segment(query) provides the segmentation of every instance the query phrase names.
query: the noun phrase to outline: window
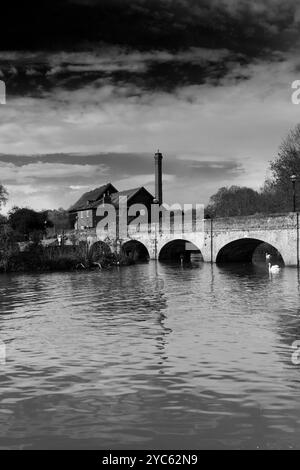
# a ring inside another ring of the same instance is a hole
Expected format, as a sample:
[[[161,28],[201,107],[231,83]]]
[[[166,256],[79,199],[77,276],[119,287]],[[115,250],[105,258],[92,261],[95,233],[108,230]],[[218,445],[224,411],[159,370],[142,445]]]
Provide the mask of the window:
[[[83,216],[83,211],[80,212],[81,216],[81,220],[82,219],[84,215]]]
[[[86,213],[86,217],[89,218],[89,210],[87,210]]]

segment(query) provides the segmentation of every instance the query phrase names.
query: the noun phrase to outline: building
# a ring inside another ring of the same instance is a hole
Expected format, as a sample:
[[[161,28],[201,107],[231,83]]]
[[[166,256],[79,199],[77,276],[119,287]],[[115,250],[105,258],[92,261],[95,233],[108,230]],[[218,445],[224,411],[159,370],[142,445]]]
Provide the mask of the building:
[[[123,191],[118,191],[116,187],[111,183],[107,183],[82,195],[78,201],[69,209],[69,212],[75,216],[75,230],[82,230],[90,228],[95,228],[102,217],[97,216],[97,209],[100,205],[107,204],[113,204],[118,215],[119,203],[119,198],[123,196],[127,196],[127,205],[128,209],[135,204],[143,204],[148,210],[149,217],[151,214],[151,206],[154,201],[162,205],[162,154],[158,151],[155,155],[155,197],[146,189],[143,186]],[[129,222],[135,218],[127,221]]]
[[[127,204],[128,208],[135,204],[144,204],[147,208],[150,215],[151,213],[151,205],[154,199],[153,195],[143,187],[135,188],[123,191],[118,191],[110,182],[102,186],[84,194],[69,210],[69,212],[76,215],[75,222],[75,229],[80,230],[91,228],[95,228],[102,217],[97,216],[97,209],[100,205],[107,204],[112,204],[115,208],[118,215],[119,202],[119,198],[123,196],[127,196]]]

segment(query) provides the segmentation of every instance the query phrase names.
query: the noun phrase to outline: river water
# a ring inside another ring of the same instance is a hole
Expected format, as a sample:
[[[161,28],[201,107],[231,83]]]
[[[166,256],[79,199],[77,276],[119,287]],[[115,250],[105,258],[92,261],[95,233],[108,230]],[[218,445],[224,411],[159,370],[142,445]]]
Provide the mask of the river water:
[[[243,265],[213,266],[196,261],[182,267],[175,263],[163,264],[154,262],[106,271],[0,276],[0,338],[2,342],[2,358],[0,365],[0,447],[22,449],[32,448],[161,449],[300,448],[300,366],[292,362],[292,343],[300,338],[299,281],[296,268],[284,268],[279,275],[271,277],[265,268]],[[3,344],[6,349],[6,361],[3,355]]]

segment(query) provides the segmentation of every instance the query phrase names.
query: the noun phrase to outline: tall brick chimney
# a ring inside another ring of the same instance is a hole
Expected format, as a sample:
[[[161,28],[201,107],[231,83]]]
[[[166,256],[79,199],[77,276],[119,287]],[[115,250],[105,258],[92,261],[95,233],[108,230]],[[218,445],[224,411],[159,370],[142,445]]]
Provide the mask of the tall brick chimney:
[[[158,150],[154,157],[155,159],[155,197],[158,201],[160,206],[163,202],[162,179],[162,161],[163,157],[159,150]]]

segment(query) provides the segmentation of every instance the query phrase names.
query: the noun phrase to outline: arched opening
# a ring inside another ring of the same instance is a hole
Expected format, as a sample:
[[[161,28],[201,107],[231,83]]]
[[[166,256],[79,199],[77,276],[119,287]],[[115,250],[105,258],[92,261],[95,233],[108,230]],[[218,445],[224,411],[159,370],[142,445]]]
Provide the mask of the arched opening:
[[[101,261],[104,258],[110,255],[111,254],[111,250],[108,244],[102,241],[98,241],[93,244],[90,248],[89,254],[92,261],[97,262]]]
[[[149,253],[145,245],[142,243],[138,241],[134,240],[130,240],[130,241],[124,243],[122,247],[122,253],[131,260],[136,261],[148,261],[150,258]]]
[[[266,255],[267,253],[271,255],[272,264],[285,265],[282,257],[278,250],[273,246],[259,239],[247,238],[236,240],[224,246],[219,252],[216,259],[216,263],[251,263],[259,265],[266,262]]]
[[[159,258],[161,260],[179,260],[183,259],[185,261],[191,261],[196,258],[201,261],[203,260],[201,252],[197,246],[190,242],[185,240],[179,239],[170,241],[160,249]]]

